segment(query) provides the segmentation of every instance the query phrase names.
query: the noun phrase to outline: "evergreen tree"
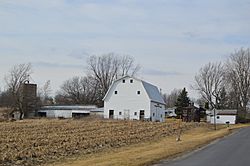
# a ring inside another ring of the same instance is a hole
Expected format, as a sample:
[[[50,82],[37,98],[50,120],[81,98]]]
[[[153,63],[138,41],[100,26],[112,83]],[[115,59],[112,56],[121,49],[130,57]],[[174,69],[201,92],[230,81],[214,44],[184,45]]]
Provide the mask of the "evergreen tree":
[[[190,100],[187,94],[189,93],[186,91],[186,88],[183,88],[183,89],[179,95],[178,96],[176,104],[177,107],[181,107],[181,108],[189,106],[190,102]]]
[[[188,96],[188,91],[187,93],[186,88],[183,88],[183,89],[179,95],[178,96],[177,101],[175,106],[177,107],[176,113],[179,118],[181,114],[183,108],[188,107],[190,103],[190,100]]]

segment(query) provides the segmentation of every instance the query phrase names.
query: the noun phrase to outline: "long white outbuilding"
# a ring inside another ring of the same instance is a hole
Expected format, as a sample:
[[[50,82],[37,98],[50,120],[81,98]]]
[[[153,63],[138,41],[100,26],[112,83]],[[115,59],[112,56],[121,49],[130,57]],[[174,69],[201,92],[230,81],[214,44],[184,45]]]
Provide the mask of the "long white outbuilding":
[[[82,117],[88,116],[90,115],[92,111],[96,113],[100,113],[98,111],[99,111],[103,111],[99,109],[95,106],[93,105],[83,106],[73,105],[71,106],[45,106],[38,110],[38,116],[52,118],[65,118]]]
[[[211,123],[212,124],[214,124],[214,122],[217,124],[226,124],[228,122],[231,124],[236,124],[236,122],[237,110],[231,110],[225,109],[227,110],[215,110],[215,117],[214,115],[214,111],[212,110],[207,116],[207,121]]]

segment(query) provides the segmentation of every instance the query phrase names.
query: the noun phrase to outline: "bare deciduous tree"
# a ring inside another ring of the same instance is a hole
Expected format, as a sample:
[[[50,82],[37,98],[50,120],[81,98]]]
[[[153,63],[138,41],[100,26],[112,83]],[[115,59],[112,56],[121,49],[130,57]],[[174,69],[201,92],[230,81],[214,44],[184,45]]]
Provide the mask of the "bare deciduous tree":
[[[93,77],[87,76],[89,77],[74,77],[71,79],[65,81],[61,87],[61,91],[59,92],[58,93],[57,97],[61,96],[62,97],[63,97],[66,102],[72,104],[96,104],[98,97],[99,84]]]
[[[121,75],[119,76],[123,76],[128,75],[132,76],[136,75],[136,73],[140,70],[140,66],[138,65],[139,64],[135,65],[135,61],[133,57],[129,56],[122,56],[120,61],[120,69],[121,67],[120,71],[121,70],[119,74]]]
[[[81,97],[80,93],[82,90],[81,82],[81,78],[79,77],[72,77],[74,78],[65,81],[61,87],[62,93],[65,97],[66,96],[71,99],[73,103],[78,104],[82,103],[81,102]]]
[[[40,88],[39,87],[38,95],[41,101],[41,104],[44,105],[51,104],[52,100],[53,100],[50,96],[52,91],[51,87],[51,83],[50,80],[47,80],[44,85]]]
[[[192,99],[193,102],[199,104],[197,105],[204,107],[202,108],[206,108],[206,105],[207,101],[202,97],[201,97],[197,99]]]
[[[224,86],[224,68],[222,64],[220,63],[208,63],[208,64],[201,68],[199,72],[195,77],[195,85],[192,87],[197,90],[198,90],[201,96],[210,104],[211,108],[218,108],[220,100],[220,94]]]
[[[1,92],[0,97],[0,107],[6,107],[10,108],[12,104],[12,99],[13,101],[12,96],[10,90],[6,90],[6,91]]]
[[[163,98],[166,104],[167,108],[171,108],[176,106],[175,105],[177,101],[177,99],[181,91],[181,89],[175,89],[169,94],[165,94],[164,93]]]
[[[226,71],[227,80],[232,90],[234,95],[237,99],[239,103],[239,107],[246,115],[246,108],[249,101],[250,93],[250,49],[243,49],[243,48],[233,53],[232,53],[226,64],[227,73]]]
[[[103,90],[103,93],[107,92],[107,91],[109,87],[117,76],[117,74],[119,70],[119,62],[118,57],[117,57],[112,54],[108,54],[108,55],[101,56],[99,57],[95,56],[91,56],[88,61],[88,65],[90,73],[88,73],[99,81],[101,86]]]
[[[111,53],[106,55],[98,56],[93,56],[89,57],[88,62],[89,75],[99,81],[101,88],[101,96],[103,97],[108,90],[113,81],[118,78],[126,75],[130,75],[132,76],[136,74],[140,68],[139,65],[135,65],[134,59],[132,57],[128,56],[121,56]]]
[[[25,81],[28,81],[32,72],[32,68],[30,63],[26,64],[23,64],[15,65],[9,72],[5,77],[5,81],[7,86],[8,91],[10,91],[11,99],[12,99],[11,106],[10,106],[13,110],[14,111],[19,111],[20,113],[20,119],[22,119],[23,115],[25,110],[23,109],[22,96],[20,92],[20,89],[23,83],[25,83]]]

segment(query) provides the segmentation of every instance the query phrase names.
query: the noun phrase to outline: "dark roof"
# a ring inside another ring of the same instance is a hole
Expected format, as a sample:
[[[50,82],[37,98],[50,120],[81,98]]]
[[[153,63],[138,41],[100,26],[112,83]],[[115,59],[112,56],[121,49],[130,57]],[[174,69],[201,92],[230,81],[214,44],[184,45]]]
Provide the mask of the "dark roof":
[[[217,110],[217,115],[237,115],[237,110]]]
[[[53,105],[49,106],[44,106],[39,109],[41,110],[89,110],[98,108],[94,105]]]
[[[142,83],[151,101],[157,102],[158,103],[165,104],[165,103],[161,94],[158,88],[155,86],[147,82],[143,81],[142,82]]]

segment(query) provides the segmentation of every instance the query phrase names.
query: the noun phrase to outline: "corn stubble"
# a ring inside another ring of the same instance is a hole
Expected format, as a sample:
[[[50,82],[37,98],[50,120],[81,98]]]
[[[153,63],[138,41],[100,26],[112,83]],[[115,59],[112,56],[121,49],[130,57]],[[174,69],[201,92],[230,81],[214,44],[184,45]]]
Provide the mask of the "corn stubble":
[[[177,134],[178,130],[178,125],[176,121],[171,122],[161,123],[152,122],[130,121],[102,120],[95,119],[87,120],[89,119],[77,120],[50,120],[45,119],[41,120],[28,120],[16,122],[0,122],[0,165],[8,166],[11,165],[39,165],[60,160],[69,157],[92,154],[111,149],[144,142],[156,140],[171,135]],[[183,131],[206,124],[188,123],[183,123],[181,127]]]

